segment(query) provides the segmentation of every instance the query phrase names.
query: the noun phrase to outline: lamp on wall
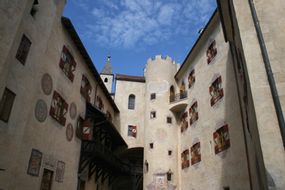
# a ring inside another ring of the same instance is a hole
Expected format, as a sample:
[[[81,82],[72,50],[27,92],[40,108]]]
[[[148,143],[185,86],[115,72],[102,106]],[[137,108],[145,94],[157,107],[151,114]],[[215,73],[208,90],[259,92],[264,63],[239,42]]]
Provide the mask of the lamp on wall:
[[[171,178],[173,173],[170,168],[167,173],[167,180],[170,181],[171,181]]]

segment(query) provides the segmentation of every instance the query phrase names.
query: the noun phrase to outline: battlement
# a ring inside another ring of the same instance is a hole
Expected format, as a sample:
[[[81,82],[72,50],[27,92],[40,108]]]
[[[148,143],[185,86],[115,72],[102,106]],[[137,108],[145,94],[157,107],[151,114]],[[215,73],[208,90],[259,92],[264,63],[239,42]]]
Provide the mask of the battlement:
[[[175,60],[174,62],[171,57],[167,55],[168,56],[163,57],[165,56],[159,55],[154,56],[156,57],[152,57],[147,60],[147,64],[150,62],[162,60],[165,60],[173,63],[174,64],[175,64]]]
[[[149,66],[147,66],[153,63],[157,63],[168,64],[176,65],[176,62],[169,56],[156,55],[155,57],[152,57],[148,59],[144,69],[144,73],[146,72]]]

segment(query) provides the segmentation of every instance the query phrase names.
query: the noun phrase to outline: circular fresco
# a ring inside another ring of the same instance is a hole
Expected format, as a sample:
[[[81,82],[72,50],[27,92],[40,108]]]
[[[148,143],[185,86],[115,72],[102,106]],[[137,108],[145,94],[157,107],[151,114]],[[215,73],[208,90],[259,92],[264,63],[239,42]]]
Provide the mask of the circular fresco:
[[[66,128],[66,137],[68,141],[71,141],[73,137],[74,132],[72,124],[69,123]]]
[[[46,119],[48,110],[47,109],[47,105],[44,100],[41,99],[37,101],[35,108],[35,115],[36,119],[40,122],[44,122]]]
[[[69,111],[71,119],[75,119],[77,114],[77,108],[75,103],[73,101],[70,105],[70,110]]]
[[[41,83],[43,92],[45,93],[43,94],[49,95],[51,94],[53,87],[52,79],[50,75],[47,73],[45,73],[42,77]]]
[[[164,142],[167,138],[168,134],[167,136],[167,131],[164,129],[160,128],[156,130],[155,135],[156,139],[160,142]]]

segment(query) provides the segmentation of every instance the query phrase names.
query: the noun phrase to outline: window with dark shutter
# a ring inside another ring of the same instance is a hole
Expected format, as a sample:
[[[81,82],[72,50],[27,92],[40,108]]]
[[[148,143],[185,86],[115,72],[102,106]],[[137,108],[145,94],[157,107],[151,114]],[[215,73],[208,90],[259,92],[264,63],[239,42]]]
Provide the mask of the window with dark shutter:
[[[74,72],[76,67],[76,63],[72,55],[66,47],[67,46],[63,46],[62,53],[61,52],[61,57],[60,61],[59,66],[67,77],[73,82],[74,78]]]
[[[65,101],[60,95],[60,94],[55,91],[54,92],[53,97],[50,110],[50,116],[54,118],[56,120],[62,125],[65,126],[66,120],[66,116],[65,118],[68,109],[68,105]]]
[[[5,88],[2,98],[0,102],[0,120],[5,121],[3,122],[8,122],[13,105],[14,101],[16,95],[10,90],[6,88]]]
[[[18,60],[24,65],[26,61],[30,48],[31,44],[31,41],[25,36],[27,35],[23,35],[19,46],[17,52],[16,56],[17,60]]]

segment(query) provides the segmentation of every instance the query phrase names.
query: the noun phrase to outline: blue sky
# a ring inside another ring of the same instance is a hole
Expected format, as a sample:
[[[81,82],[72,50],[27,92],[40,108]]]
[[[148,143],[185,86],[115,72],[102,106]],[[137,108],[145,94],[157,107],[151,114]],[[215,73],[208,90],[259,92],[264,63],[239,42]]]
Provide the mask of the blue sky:
[[[194,43],[198,37],[198,31],[206,24],[216,7],[216,0],[68,0],[64,12],[64,16],[70,18],[94,63],[99,73],[105,65],[107,55],[111,55],[113,71],[115,73],[134,75],[143,75],[143,70],[146,63],[147,59],[156,55],[169,56],[178,63],[182,63]]]

